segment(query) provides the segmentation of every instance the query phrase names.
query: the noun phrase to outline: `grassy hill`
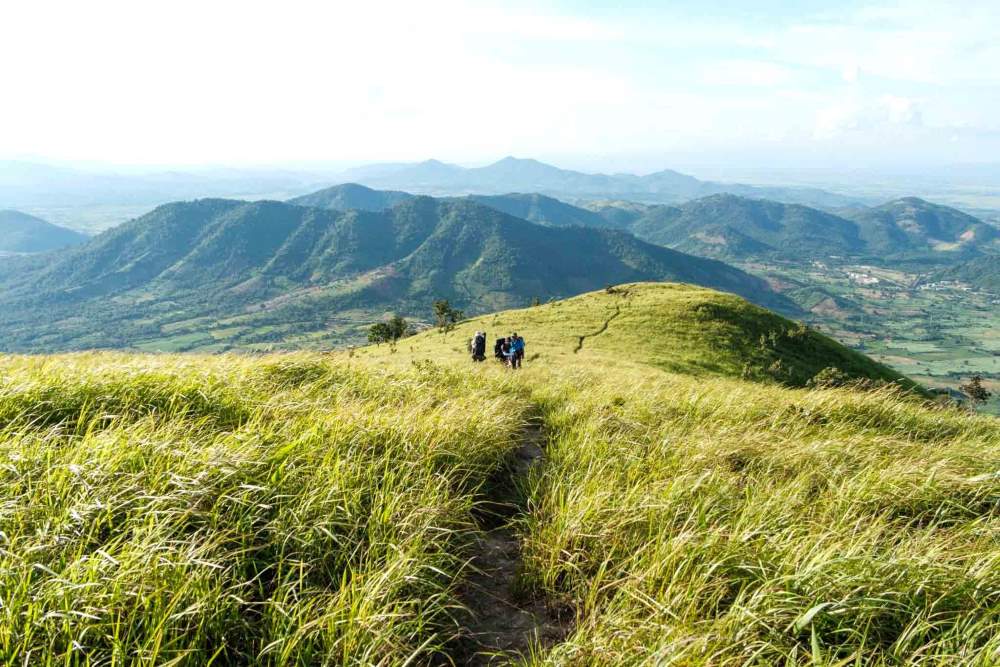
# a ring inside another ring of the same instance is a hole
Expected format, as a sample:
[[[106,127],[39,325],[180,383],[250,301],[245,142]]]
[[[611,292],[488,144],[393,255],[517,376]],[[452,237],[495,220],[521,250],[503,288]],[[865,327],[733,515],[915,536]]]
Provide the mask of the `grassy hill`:
[[[271,201],[248,202],[212,199],[172,203],[41,262],[22,258],[0,266],[0,306],[6,314],[0,322],[0,349],[41,351],[103,347],[184,350],[281,343],[290,347],[319,347],[332,341],[351,342],[363,337],[359,327],[394,309],[408,315],[426,316],[434,299],[445,298],[473,313],[528,304],[534,299],[562,298],[615,283],[642,280],[679,280],[732,291],[767,306],[794,312],[792,303],[772,291],[764,281],[722,263],[647,244],[623,232],[575,227],[558,228],[536,225],[469,200],[439,200],[418,196],[384,211],[338,211]]]
[[[732,297],[685,286],[627,285],[616,290],[467,322],[450,334],[428,332],[387,347],[324,354],[180,356],[95,353],[40,357],[0,356],[3,547],[0,551],[0,657],[14,663],[326,664],[330,665],[487,664],[478,651],[521,652],[526,665],[990,664],[1000,646],[1000,567],[995,542],[1000,461],[998,420],[932,404],[896,388],[794,389],[765,376],[746,379],[738,342],[791,324]],[[881,376],[880,367],[808,331],[776,337],[769,354],[814,367],[854,363],[859,375]],[[461,342],[475,326],[526,333],[529,358],[520,372],[466,360]]]
[[[622,285],[543,305],[481,316],[467,320],[448,333],[429,331],[403,341],[394,355],[404,359],[460,359],[467,356],[465,345],[476,331],[486,331],[491,350],[493,339],[516,332],[527,340],[529,356],[537,354],[542,363],[591,363],[596,366],[641,365],[676,373],[775,380],[800,387],[824,368],[835,366],[853,378],[902,382],[909,387],[913,385],[894,371],[816,332],[733,295],[689,285],[675,284],[641,283]],[[362,355],[385,355],[385,349],[369,348],[358,352]]]
[[[49,251],[83,243],[87,240],[87,236],[73,230],[53,224],[39,218],[14,210],[0,210],[0,253],[35,253]]]

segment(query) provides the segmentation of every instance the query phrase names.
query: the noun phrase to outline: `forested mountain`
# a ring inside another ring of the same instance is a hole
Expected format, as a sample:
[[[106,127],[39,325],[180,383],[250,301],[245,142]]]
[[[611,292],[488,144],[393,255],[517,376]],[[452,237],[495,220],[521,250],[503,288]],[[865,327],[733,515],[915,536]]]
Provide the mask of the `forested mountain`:
[[[917,260],[935,263],[945,263],[981,252],[992,252],[1000,246],[1000,233],[992,226],[953,208],[937,205],[915,198],[900,199],[874,208],[852,208],[839,215],[804,206],[729,195],[715,195],[676,206],[653,206],[616,202],[602,202],[589,207],[608,221],[622,226],[646,241],[701,255],[732,259],[768,257],[792,260],[838,256],[849,256],[889,262]]]
[[[606,228],[623,228],[627,227],[587,209],[571,205],[554,198],[534,193],[529,194],[514,193],[503,195],[469,195],[469,199],[510,215],[548,226],[580,226]]]
[[[196,332],[211,328],[221,345],[275,329],[277,335],[324,330],[330,318],[345,311],[368,313],[369,319],[389,310],[425,316],[433,299],[446,298],[471,312],[528,304],[532,300],[567,296],[617,283],[641,280],[683,281],[731,291],[769,307],[794,312],[792,304],[770,290],[764,282],[727,265],[648,244],[624,232],[576,227],[543,227],[468,200],[445,201],[419,196],[385,211],[338,211],[270,201],[251,202],[211,199],[169,204],[41,263],[16,258],[0,269],[0,306],[6,315],[0,325],[4,350],[43,350],[135,345],[187,327]],[[233,328],[215,331],[227,317]]]
[[[692,201],[679,207],[653,207],[628,226],[637,236],[651,242],[705,255],[732,257],[744,257],[770,254],[819,255],[856,253],[863,250],[863,244],[856,225],[837,216],[803,206],[728,195],[716,195]]]
[[[908,197],[889,202],[880,206],[849,211],[844,214],[857,223],[869,252],[874,254],[927,253],[954,253],[1000,246],[998,230],[974,217],[950,207],[937,205],[915,197]]]
[[[675,203],[719,193],[729,193],[825,207],[849,206],[861,203],[858,199],[811,188],[763,187],[705,181],[671,170],[666,170],[642,176],[631,174],[592,174],[558,168],[535,160],[506,157],[490,165],[476,168],[466,168],[433,160],[412,164],[371,165],[342,172],[341,180],[361,183],[370,187],[402,190],[438,196],[470,194],[500,194],[512,192],[535,192],[566,200],[625,199],[644,202]]]
[[[381,211],[412,198],[411,194],[399,191],[383,190],[376,190],[354,183],[344,183],[289,200],[290,203],[302,206],[326,208],[344,211],[353,209],[371,211]]]
[[[13,210],[0,210],[0,253],[33,253],[44,252],[81,243],[87,240],[87,236],[73,230],[50,223],[37,217]]]

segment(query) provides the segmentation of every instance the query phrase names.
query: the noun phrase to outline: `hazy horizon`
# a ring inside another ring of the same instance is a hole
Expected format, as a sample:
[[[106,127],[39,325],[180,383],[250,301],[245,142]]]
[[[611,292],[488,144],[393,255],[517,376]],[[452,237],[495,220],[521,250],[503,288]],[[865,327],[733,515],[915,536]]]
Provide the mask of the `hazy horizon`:
[[[4,62],[19,64],[5,71],[6,104],[0,106],[0,158],[138,165],[237,166],[417,161],[431,157],[461,164],[483,164],[510,153],[589,171],[646,171],[724,166],[774,168],[895,168],[995,161],[1000,148],[1000,52],[992,31],[1000,22],[1000,6],[980,0],[964,3],[961,11],[943,2],[843,2],[835,11],[818,3],[761,3],[753,11],[727,6],[717,14],[690,1],[657,10],[633,6],[606,11],[589,3],[493,4],[480,2],[376,3],[347,7],[297,0],[280,7],[227,1],[206,5],[185,0],[156,8],[109,0],[85,4],[44,1],[6,7],[8,30],[0,49]]]

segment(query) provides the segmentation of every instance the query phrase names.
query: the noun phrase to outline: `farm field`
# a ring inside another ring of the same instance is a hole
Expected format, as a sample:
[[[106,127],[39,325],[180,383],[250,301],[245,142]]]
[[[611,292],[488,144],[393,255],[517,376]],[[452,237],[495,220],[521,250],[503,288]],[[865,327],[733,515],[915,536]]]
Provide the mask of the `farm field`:
[[[749,265],[744,267],[781,284],[789,295],[809,312],[805,320],[848,346],[863,352],[927,386],[955,389],[973,374],[982,374],[986,385],[996,393],[1000,386],[1000,296],[972,289],[959,283],[924,283],[919,274],[855,265],[840,265],[830,262],[799,266],[784,264]],[[985,409],[1000,415],[1000,400],[995,398]]]
[[[728,295],[683,285],[627,285],[556,303],[469,320],[446,334],[432,330],[390,345],[324,354],[303,352],[257,356],[96,353],[0,358],[0,421],[3,468],[0,568],[0,657],[6,662],[40,664],[517,664],[544,665],[991,664],[1000,649],[1000,564],[997,559],[1000,428],[996,419],[929,402],[897,375],[817,334]],[[517,329],[529,342],[524,370],[468,361],[464,344],[473,330],[495,335]],[[868,384],[823,389],[803,387],[816,372],[835,364]]]

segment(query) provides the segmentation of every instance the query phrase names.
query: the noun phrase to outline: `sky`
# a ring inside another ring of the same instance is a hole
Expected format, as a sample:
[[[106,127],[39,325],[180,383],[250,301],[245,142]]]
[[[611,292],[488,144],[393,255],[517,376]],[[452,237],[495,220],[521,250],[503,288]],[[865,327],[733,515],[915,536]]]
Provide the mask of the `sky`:
[[[689,2],[639,3],[397,2],[173,0],[36,0],[3,3],[0,19],[0,159],[35,159],[155,165],[242,165],[336,163],[436,159],[476,165],[510,154],[595,170],[647,171],[677,166],[861,167],[1000,162],[1000,4],[997,0],[876,2]]]

